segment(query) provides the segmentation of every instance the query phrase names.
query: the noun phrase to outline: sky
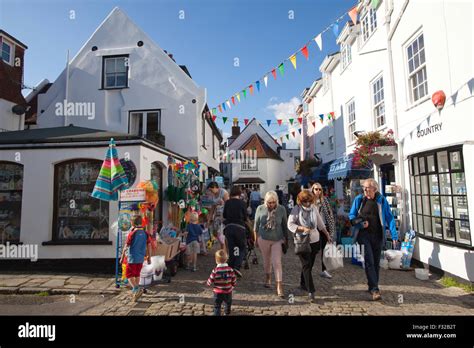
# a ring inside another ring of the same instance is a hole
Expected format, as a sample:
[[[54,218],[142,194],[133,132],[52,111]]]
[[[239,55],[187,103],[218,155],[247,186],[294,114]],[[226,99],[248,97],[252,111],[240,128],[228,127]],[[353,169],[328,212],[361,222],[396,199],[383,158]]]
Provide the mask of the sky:
[[[244,126],[244,118],[256,118],[279,141],[282,135],[289,146],[295,148],[299,132],[287,142],[288,126],[278,126],[276,119],[286,119],[294,117],[296,107],[301,103],[301,92],[320,76],[319,67],[325,56],[339,50],[332,29],[322,35],[322,52],[313,39],[356,4],[357,0],[145,0],[126,0],[122,1],[102,0],[0,0],[0,28],[4,30],[28,46],[25,57],[25,69],[24,84],[32,88],[45,78],[53,82],[65,67],[67,49],[72,58],[114,7],[118,6],[162,48],[172,54],[179,65],[186,65],[196,83],[207,89],[208,104],[210,108],[229,100],[233,95],[252,84],[255,90],[251,96],[247,88],[247,97],[223,114],[218,112],[217,127],[222,130],[225,138],[231,133],[232,118],[239,117],[241,130]],[[264,87],[263,76],[304,46],[308,41],[309,61],[301,53],[297,53],[297,69],[295,70],[289,60],[285,62],[284,77],[277,72],[277,80],[269,73],[268,87]],[[340,31],[349,19],[347,15],[338,22]],[[261,80],[260,92],[256,90],[255,81]],[[222,116],[228,117],[227,123],[223,123]],[[274,124],[266,126],[269,118]],[[24,89],[23,94],[28,94],[30,90]]]

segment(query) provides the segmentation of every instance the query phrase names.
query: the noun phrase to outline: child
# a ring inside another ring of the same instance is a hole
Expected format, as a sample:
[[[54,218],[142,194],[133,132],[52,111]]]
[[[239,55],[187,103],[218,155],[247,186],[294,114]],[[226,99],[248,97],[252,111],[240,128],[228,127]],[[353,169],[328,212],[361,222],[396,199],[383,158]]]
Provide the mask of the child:
[[[203,232],[202,227],[198,223],[199,218],[197,213],[193,212],[190,217],[190,221],[186,229],[187,232],[186,237],[186,254],[188,257],[188,265],[187,269],[196,272],[197,270],[197,255],[200,250],[200,246],[199,239]]]
[[[142,227],[142,220],[141,216],[135,216],[132,220],[132,230],[127,237],[126,245],[123,251],[122,258],[127,257],[126,275],[132,288],[132,299],[135,303],[143,293],[143,289],[139,289],[139,282],[140,274],[145,257],[150,265],[150,245],[151,241],[149,236]]]
[[[214,315],[219,316],[221,315],[221,307],[223,301],[225,305],[225,315],[230,315],[232,300],[232,291],[236,284],[236,277],[232,268],[227,263],[227,255],[226,251],[221,249],[216,252],[215,257],[217,266],[213,270],[207,282],[207,285],[213,287],[214,297]]]
[[[209,237],[209,233],[206,222],[205,214],[201,214],[199,217],[200,223],[200,225],[203,231],[203,234],[201,235],[199,240],[200,244],[200,254],[206,256],[207,256],[207,243],[210,238]]]

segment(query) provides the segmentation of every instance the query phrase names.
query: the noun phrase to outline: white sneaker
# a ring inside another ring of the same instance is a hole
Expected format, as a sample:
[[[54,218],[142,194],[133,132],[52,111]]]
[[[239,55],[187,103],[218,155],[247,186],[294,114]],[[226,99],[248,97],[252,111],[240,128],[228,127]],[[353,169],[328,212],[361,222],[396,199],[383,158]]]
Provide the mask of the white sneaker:
[[[325,269],[325,271],[320,273],[321,277],[330,279],[332,278],[332,274],[331,276]]]

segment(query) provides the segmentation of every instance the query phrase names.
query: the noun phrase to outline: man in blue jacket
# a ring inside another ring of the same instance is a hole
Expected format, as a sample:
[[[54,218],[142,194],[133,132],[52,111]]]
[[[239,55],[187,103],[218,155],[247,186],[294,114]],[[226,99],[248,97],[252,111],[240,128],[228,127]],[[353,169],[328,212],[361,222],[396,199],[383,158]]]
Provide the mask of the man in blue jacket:
[[[354,227],[354,241],[357,241],[364,248],[364,258],[365,270],[368,282],[368,289],[371,294],[374,301],[381,299],[380,291],[378,286],[379,278],[379,266],[382,248],[385,243],[385,228],[388,227],[391,232],[394,248],[398,240],[398,233],[396,229],[395,221],[388,202],[384,196],[378,192],[378,183],[373,179],[366,179],[363,185],[364,194],[356,197],[353,203],[349,216],[351,223]]]

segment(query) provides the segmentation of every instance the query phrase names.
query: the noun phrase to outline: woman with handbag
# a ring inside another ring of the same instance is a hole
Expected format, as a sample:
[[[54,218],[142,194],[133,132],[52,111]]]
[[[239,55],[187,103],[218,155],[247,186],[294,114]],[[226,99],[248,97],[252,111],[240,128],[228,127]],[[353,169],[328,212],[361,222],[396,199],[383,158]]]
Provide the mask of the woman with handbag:
[[[320,251],[320,231],[325,234],[329,243],[332,243],[332,239],[327,230],[316,206],[314,205],[315,199],[314,195],[308,190],[302,190],[297,197],[297,204],[293,209],[288,219],[288,229],[294,234],[295,248],[295,253],[299,256],[302,266],[302,270],[300,280],[300,289],[309,293],[309,298],[310,302],[314,302],[314,297],[315,289],[312,275],[312,271],[317,253]]]
[[[286,211],[284,207],[278,204],[278,196],[275,191],[270,191],[265,194],[264,204],[258,206],[255,216],[254,229],[255,246],[260,249],[262,253],[264,264],[265,278],[266,276],[264,287],[271,288],[271,271],[273,266],[277,290],[277,294],[280,298],[284,298],[284,294],[282,284],[282,253],[286,253],[288,242],[287,219]]]
[[[322,185],[319,183],[314,183],[311,188],[312,193],[315,197],[315,205],[318,210],[329,233],[334,240],[335,234],[335,223],[331,207],[328,198],[324,196]],[[324,254],[324,250],[327,244],[327,239],[324,233],[320,235],[321,245],[321,255],[322,271],[320,275],[325,278],[331,279],[332,275],[327,271],[323,259]]]

